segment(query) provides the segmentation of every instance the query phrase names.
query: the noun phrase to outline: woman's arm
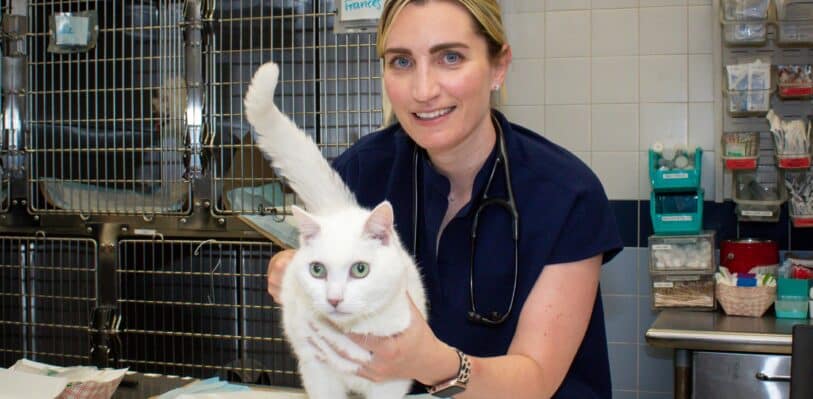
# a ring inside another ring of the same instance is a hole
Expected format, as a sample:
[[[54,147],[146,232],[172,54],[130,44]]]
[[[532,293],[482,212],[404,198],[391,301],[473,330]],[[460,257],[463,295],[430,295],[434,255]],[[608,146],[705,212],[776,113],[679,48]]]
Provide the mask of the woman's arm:
[[[600,275],[602,254],[577,262],[546,266],[533,287],[521,311],[518,326],[507,355],[487,358],[470,357],[473,365],[467,391],[454,397],[466,399],[505,397],[514,399],[551,397],[561,385],[583,339],[593,310]],[[404,332],[394,337],[374,338],[353,335],[354,341],[374,353],[373,361],[362,365],[359,375],[375,381],[397,378],[413,378],[427,386],[450,379],[457,375],[459,361],[454,351],[436,338],[423,320],[417,320]]]

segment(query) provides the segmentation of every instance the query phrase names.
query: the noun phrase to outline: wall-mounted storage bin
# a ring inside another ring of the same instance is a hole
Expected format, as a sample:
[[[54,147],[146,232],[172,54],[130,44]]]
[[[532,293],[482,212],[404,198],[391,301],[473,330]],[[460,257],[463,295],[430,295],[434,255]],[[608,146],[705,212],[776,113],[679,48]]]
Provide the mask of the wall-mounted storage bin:
[[[685,191],[694,190],[700,187],[702,166],[702,148],[698,147],[692,151],[681,150],[668,152],[675,154],[667,154],[666,149],[660,152],[650,149],[649,154],[649,166],[652,189],[659,192],[666,191]]]
[[[801,99],[807,99],[813,96],[813,67],[809,64],[788,64],[784,65],[776,65],[777,84],[778,88],[777,92],[778,96],[784,100]]]
[[[781,45],[785,46],[798,47],[805,46],[813,44],[813,21],[786,20],[777,22],[777,42]]]
[[[793,225],[798,228],[807,227],[813,227],[813,172],[806,170],[804,171],[791,171],[785,172],[785,185],[788,191],[789,212]]]
[[[723,146],[723,153],[722,157],[726,169],[733,170],[747,170],[756,168],[759,150],[760,140],[760,132],[728,132],[723,134],[722,144]]]
[[[738,22],[723,22],[723,38],[726,45],[733,46],[759,46],[764,45],[767,41],[767,24],[764,22]]]
[[[714,231],[704,231],[699,235],[685,235],[671,236],[653,235],[648,238],[650,254],[649,268],[651,275],[668,275],[714,273],[716,268],[714,253],[715,236]]]
[[[676,308],[694,310],[704,310],[708,311],[716,309],[715,290],[715,283],[713,278],[713,274],[699,275],[692,275],[652,276],[652,309],[672,309]]]
[[[660,193],[652,192],[650,202],[650,214],[652,221],[654,233],[661,235],[668,235],[672,234],[681,235],[698,234],[702,227],[704,191],[699,189],[695,192],[676,192]]]
[[[772,93],[772,89],[760,89],[758,90],[729,90],[724,93],[727,98],[727,107],[729,114],[733,117],[740,117],[763,116],[770,110],[770,98]]]
[[[722,18],[727,21],[760,20],[765,20],[768,16],[768,9],[770,4],[770,0],[722,0]]]
[[[782,20],[813,20],[813,1],[809,0],[775,0],[777,15],[777,19]]]
[[[775,170],[775,174],[755,171],[737,172],[734,177],[733,193],[733,199],[736,204],[735,210],[739,221],[776,222],[779,218],[782,204],[787,200],[787,191],[779,176],[779,172]]]

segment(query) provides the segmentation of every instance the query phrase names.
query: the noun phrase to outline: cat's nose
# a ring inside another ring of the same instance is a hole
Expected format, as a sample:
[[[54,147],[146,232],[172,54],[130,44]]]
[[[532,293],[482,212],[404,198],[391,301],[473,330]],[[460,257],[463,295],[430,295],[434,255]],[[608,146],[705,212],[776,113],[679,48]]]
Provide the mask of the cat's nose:
[[[337,308],[340,303],[342,302],[342,298],[328,298],[328,302],[335,308]]]

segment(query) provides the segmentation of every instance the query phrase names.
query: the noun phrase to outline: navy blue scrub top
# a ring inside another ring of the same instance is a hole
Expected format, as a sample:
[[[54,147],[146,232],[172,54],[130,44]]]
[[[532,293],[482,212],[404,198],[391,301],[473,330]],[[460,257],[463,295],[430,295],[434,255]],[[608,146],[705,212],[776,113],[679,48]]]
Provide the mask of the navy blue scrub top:
[[[435,334],[444,342],[474,356],[493,356],[506,354],[516,329],[521,308],[545,265],[577,261],[603,254],[603,262],[608,262],[623,247],[614,216],[600,182],[590,169],[571,153],[528,129],[509,123],[499,112],[493,111],[502,128],[506,145],[519,220],[519,267],[516,299],[511,316],[500,326],[484,326],[470,322],[466,317],[470,307],[470,276],[471,226],[475,207],[481,197],[497,155],[497,145],[475,179],[471,201],[447,225],[436,248],[437,236],[446,208],[450,186],[448,180],[437,172],[422,150],[417,169],[419,178],[418,250],[413,252],[413,158],[415,146],[398,124],[365,136],[333,162],[334,166],[354,193],[362,206],[371,208],[386,199],[394,205],[396,230],[406,247],[414,253],[424,281],[430,307],[428,321]],[[492,311],[505,312],[510,301],[513,279],[513,246],[511,222],[506,211],[490,206],[481,214],[476,245],[474,277],[477,310],[483,315]],[[601,296],[597,295],[585,337],[555,398],[611,398],[610,374]],[[499,164],[488,195],[506,198],[504,175]]]

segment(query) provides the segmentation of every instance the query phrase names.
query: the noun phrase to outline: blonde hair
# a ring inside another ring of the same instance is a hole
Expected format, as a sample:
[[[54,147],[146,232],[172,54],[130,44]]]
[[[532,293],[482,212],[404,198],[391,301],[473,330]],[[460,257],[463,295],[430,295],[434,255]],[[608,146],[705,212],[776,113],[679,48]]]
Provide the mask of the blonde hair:
[[[507,38],[502,21],[501,10],[497,0],[449,0],[465,8],[469,13],[475,26],[475,31],[486,40],[489,56],[494,62],[501,55],[504,47],[507,43]],[[379,58],[383,60],[384,46],[389,35],[391,26],[394,20],[406,6],[413,3],[420,5],[436,0],[386,0],[378,26],[378,33],[376,45]],[[394,123],[396,119],[391,107],[382,78],[383,99],[382,103],[384,116],[383,122],[384,126]],[[493,106],[498,104],[502,93],[502,88],[500,93],[492,96],[491,102]],[[382,72],[385,64],[382,61]]]

